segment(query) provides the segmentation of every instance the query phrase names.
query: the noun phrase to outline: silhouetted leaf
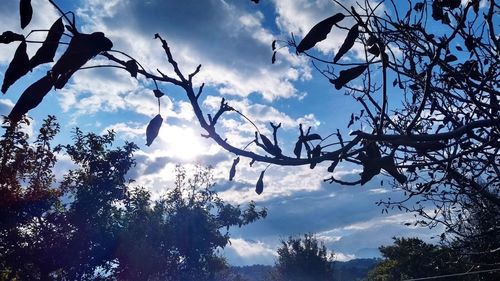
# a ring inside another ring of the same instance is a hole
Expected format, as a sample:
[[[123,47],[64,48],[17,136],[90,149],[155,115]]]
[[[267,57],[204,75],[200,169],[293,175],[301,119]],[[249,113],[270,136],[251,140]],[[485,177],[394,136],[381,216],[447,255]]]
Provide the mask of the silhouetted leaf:
[[[468,35],[465,40],[465,45],[469,52],[471,52],[475,47],[476,46],[475,43],[474,37],[472,35]]]
[[[58,47],[60,38],[64,32],[64,25],[62,19],[63,18],[59,18],[51,27],[49,31],[45,40],[42,45],[37,51],[35,55],[31,58],[30,63],[30,68],[32,69],[41,64],[45,63],[52,62]]]
[[[349,69],[340,71],[339,76],[337,79],[330,79],[330,82],[334,84],[336,89],[339,90],[347,83],[361,75],[366,69],[367,68],[367,64],[363,64]]]
[[[370,46],[375,44],[377,42],[377,38],[376,37],[371,35],[372,36],[368,36],[370,37],[368,38],[366,43],[368,44],[366,45],[370,45]]]
[[[299,157],[300,158],[301,153],[302,149],[302,142],[300,138],[298,138],[300,139],[296,142],[294,150],[294,153],[298,160]]]
[[[266,151],[271,154],[276,156],[281,154],[281,149],[272,143],[269,138],[262,134],[260,134],[262,141]]]
[[[109,51],[113,45],[111,41],[107,38],[106,38],[102,32],[94,32],[96,33],[88,34],[76,33],[71,40],[69,45],[65,52],[52,68],[53,75],[56,77],[55,87],[59,89],[63,88],[66,83],[72,75],[75,72],[89,60],[98,54],[104,51]]]
[[[272,45],[272,50],[275,51],[276,49],[276,40],[273,40]]]
[[[147,127],[146,132],[146,146],[150,146],[156,137],[158,136],[159,130],[163,122],[163,119],[160,114],[158,114],[150,121]]]
[[[31,0],[20,0],[20,14],[21,28],[24,29],[30,22],[32,18],[33,10],[31,4]]]
[[[18,122],[22,116],[32,109],[39,105],[47,93],[49,92],[53,85],[53,81],[50,75],[46,75],[28,87],[23,93],[11,111],[8,117],[14,123]]]
[[[380,164],[382,168],[386,171],[393,177],[401,184],[403,184],[407,181],[407,177],[406,176],[399,172],[395,164],[393,155],[388,155],[390,156],[385,156],[380,159]]]
[[[276,60],[276,51],[274,51],[272,57],[272,64],[274,64]]]
[[[26,52],[27,46],[26,42],[22,41],[16,50],[13,59],[6,70],[1,91],[5,94],[9,87],[13,84],[20,78],[26,74],[29,70],[29,58]]]
[[[253,2],[257,4],[259,3],[259,0],[250,0]]]
[[[309,141],[318,140],[322,140],[321,136],[318,134],[311,134],[307,135],[303,137],[302,138],[303,141]]]
[[[425,5],[425,3],[423,2],[419,2],[415,4],[413,9],[418,12],[423,10],[423,9]]]
[[[311,152],[311,156],[312,158],[316,158],[321,156],[321,149],[322,149],[320,145],[316,145],[314,149]],[[314,169],[317,163],[318,162],[312,162],[310,165],[310,169]]]
[[[130,74],[131,76],[135,78],[137,77],[138,69],[138,65],[136,61],[134,60],[128,60],[125,64],[126,69]]]
[[[315,44],[325,39],[333,26],[335,24],[339,22],[345,18],[345,17],[342,13],[338,13],[320,22],[313,27],[302,40],[297,47],[297,52],[300,53],[310,49],[315,46]]]
[[[161,90],[157,89],[155,89],[153,90],[155,97],[159,98],[163,96],[164,96],[164,94]]]
[[[15,41],[22,41],[26,38],[21,34],[18,34],[11,31],[4,31],[0,37],[0,43],[7,44],[9,44]]]
[[[232,181],[235,176],[236,172],[236,167],[240,160],[240,157],[238,157],[234,159],[233,162],[232,166],[230,170],[229,177],[229,181]]]
[[[369,47],[367,51],[371,54],[376,55],[374,56],[379,56],[380,54],[380,50],[378,46],[376,45],[371,46],[370,49]]]
[[[473,9],[476,14],[478,14],[479,10],[480,2],[480,0],[473,0],[471,1]]]
[[[451,54],[447,56],[446,56],[444,60],[447,63],[452,62],[457,60],[457,57],[455,55]]]
[[[359,35],[359,25],[355,24],[349,31],[342,45],[337,53],[334,58],[333,62],[335,63],[346,53],[351,49],[355,42],[355,41]]]
[[[265,171],[266,170],[262,171],[258,180],[256,184],[255,192],[260,195],[263,191],[264,186],[263,179]]]
[[[441,0],[439,1],[442,6],[443,7],[447,7],[451,9],[455,9],[461,6],[461,0]],[[437,0],[436,2],[438,2]]]
[[[437,21],[442,20],[444,14],[443,13],[443,9],[441,5],[440,6],[439,1],[433,1],[432,6],[432,15],[433,19]]]
[[[350,120],[347,127],[348,128],[354,124],[354,114],[351,114]]]

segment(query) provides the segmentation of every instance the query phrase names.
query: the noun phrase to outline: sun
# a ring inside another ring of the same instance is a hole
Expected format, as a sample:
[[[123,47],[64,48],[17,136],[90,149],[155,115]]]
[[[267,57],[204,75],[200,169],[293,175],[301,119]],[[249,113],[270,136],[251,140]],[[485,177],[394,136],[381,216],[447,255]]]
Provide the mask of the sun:
[[[167,142],[169,147],[168,151],[171,156],[184,160],[193,160],[206,152],[206,144],[203,143],[201,135],[195,133],[193,129],[189,127],[185,126],[180,127],[176,126],[172,126],[166,131],[162,137]]]

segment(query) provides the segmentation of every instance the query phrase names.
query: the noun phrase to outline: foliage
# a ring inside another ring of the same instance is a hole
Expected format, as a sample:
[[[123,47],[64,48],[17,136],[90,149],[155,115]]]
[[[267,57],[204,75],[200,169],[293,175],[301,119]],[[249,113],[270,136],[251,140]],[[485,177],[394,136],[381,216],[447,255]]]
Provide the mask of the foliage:
[[[456,265],[456,258],[454,258],[452,253],[449,249],[431,244],[426,243],[417,238],[394,238],[394,244],[389,246],[381,246],[379,249],[384,259],[371,271],[369,272],[367,280],[374,281],[403,280],[415,278],[421,278],[456,273],[465,271],[463,266]],[[457,276],[452,278],[444,279],[441,280],[467,280],[465,279],[457,279]]]
[[[52,87],[62,88],[74,73],[96,55],[102,55],[117,67],[122,68],[135,77],[141,75],[150,80],[174,85],[183,89],[193,108],[196,118],[208,137],[230,152],[256,161],[283,166],[309,165],[312,169],[322,162],[329,164],[328,171],[333,173],[340,161],[362,168],[359,180],[350,182],[331,177],[327,181],[348,185],[365,184],[382,172],[392,176],[408,198],[402,201],[379,201],[385,210],[396,207],[419,215],[418,224],[434,227],[440,224],[445,226],[446,234],[461,235],[464,229],[458,226],[468,223],[459,214],[471,204],[490,217],[500,204],[499,135],[499,62],[500,46],[497,29],[500,6],[493,0],[484,1],[470,0],[461,5],[461,1],[422,0],[405,2],[388,0],[377,3],[363,1],[351,7],[345,7],[340,0],[333,3],[341,13],[320,21],[298,44],[293,36],[289,41],[278,40],[272,43],[273,53],[272,62],[276,61],[279,48],[288,47],[296,50],[298,55],[306,55],[337,90],[344,90],[360,108],[352,113],[347,129],[354,125],[352,134],[348,135],[339,130],[325,137],[299,126],[299,135],[294,149],[281,147],[278,137],[279,125],[272,124],[273,136],[265,136],[256,126],[255,137],[248,141],[256,147],[238,148],[217,131],[217,123],[229,112],[235,112],[247,118],[233,108],[222,97],[219,110],[207,115],[200,107],[204,84],[195,89],[193,79],[201,70],[201,64],[190,74],[182,73],[167,42],[158,33],[154,36],[161,44],[174,74],[169,76],[159,70],[159,74],[147,72],[131,56],[118,52],[111,54],[112,42],[101,33],[83,34],[78,31],[74,19],[70,19],[53,1],[49,0],[60,12],[72,37],[70,44],[48,74],[26,89],[9,116],[14,123],[25,113],[39,104]],[[6,31],[0,38],[3,43],[21,42],[4,78],[5,89],[31,70],[33,65],[27,63],[26,37]],[[326,37],[333,27],[347,31],[345,39],[333,57],[317,57],[312,47]],[[154,140],[161,123],[152,120],[147,133],[148,145]],[[21,23],[23,27],[30,23],[31,8],[28,4],[21,6]],[[256,184],[256,192],[260,194],[264,190],[263,171]],[[163,94],[157,87],[153,92],[159,100]],[[230,171],[230,178],[235,177],[235,163]],[[344,58],[349,55],[354,58],[348,62]],[[478,204],[476,198],[489,202]]]
[[[310,280],[325,281],[333,280],[333,266],[334,254],[328,251],[323,243],[321,243],[311,234],[305,234],[303,238],[299,237],[289,237],[287,241],[281,240],[282,245],[277,251],[279,256],[275,266],[277,271],[272,275],[272,280],[306,281]]]
[[[157,200],[151,200],[151,194],[144,188],[132,188],[126,174],[135,164],[133,153],[137,147],[132,143],[126,143],[121,147],[114,147],[114,133],[110,131],[102,136],[75,130],[73,144],[52,148],[50,143],[60,128],[51,115],[43,124],[33,146],[28,141],[28,135],[21,130],[19,125],[25,121],[14,124],[6,123],[6,132],[0,140],[2,147],[0,154],[1,165],[0,190],[0,280],[157,280],[179,281],[196,280],[211,280],[215,273],[226,267],[224,258],[217,252],[228,244],[230,236],[229,227],[240,227],[266,216],[266,209],[259,209],[252,201],[246,209],[224,202],[212,189],[211,169],[198,168],[193,178],[188,178],[184,169],[178,166],[175,186]],[[67,154],[76,168],[68,171],[60,183],[56,183],[53,173],[56,152]]]

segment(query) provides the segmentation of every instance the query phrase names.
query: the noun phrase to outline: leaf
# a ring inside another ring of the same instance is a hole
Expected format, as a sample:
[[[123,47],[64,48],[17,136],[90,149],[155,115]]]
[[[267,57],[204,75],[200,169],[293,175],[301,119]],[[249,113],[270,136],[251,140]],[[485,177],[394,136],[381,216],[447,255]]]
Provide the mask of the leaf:
[[[150,121],[146,129],[146,138],[147,140],[145,145],[150,146],[156,137],[158,136],[159,130],[163,122],[163,119],[160,114],[158,114]]]
[[[476,46],[474,38],[472,35],[468,35],[465,40],[465,45],[469,52],[473,52],[472,51]]]
[[[21,0],[20,3],[20,14],[21,28],[24,29],[30,22],[32,18],[33,10],[31,4],[31,0]]]
[[[0,43],[7,44],[9,44],[15,41],[22,41],[26,38],[21,34],[18,34],[11,31],[4,31],[0,36]]]
[[[276,51],[274,51],[272,57],[272,63],[273,65],[276,61]]]
[[[307,34],[302,40],[297,47],[296,52],[300,53],[310,49],[316,45],[319,42],[325,39],[333,26],[337,23],[343,20],[346,17],[342,13],[338,13],[316,24]]]
[[[379,56],[380,54],[380,50],[378,46],[376,45],[371,46],[370,49],[369,47],[367,51],[371,54],[375,56]]]
[[[263,179],[265,171],[266,170],[262,171],[258,180],[256,184],[255,192],[260,195],[263,191],[264,186]]]
[[[302,138],[303,141],[309,141],[318,140],[322,140],[321,136],[318,134],[311,134],[307,135],[303,137]]]
[[[23,93],[11,111],[8,117],[14,123],[18,122],[22,116],[32,109],[39,105],[45,96],[51,89],[53,85],[53,81],[50,75],[46,75],[28,87]]]
[[[281,149],[272,143],[269,138],[268,138],[264,135],[260,134],[262,141],[266,151],[267,152],[275,156],[281,154]]]
[[[9,65],[5,73],[2,87],[1,91],[5,94],[9,87],[13,84],[20,78],[26,74],[29,70],[29,58],[26,52],[27,46],[26,42],[22,41],[16,50],[13,59]]]
[[[238,157],[234,159],[233,162],[232,166],[230,170],[229,177],[229,181],[232,181],[235,176],[236,172],[236,166],[239,162],[240,161],[240,157]]]
[[[330,82],[334,84],[336,89],[339,90],[347,83],[361,75],[366,69],[368,65],[367,64],[363,64],[349,69],[340,71],[339,76],[337,79],[330,79]]]
[[[432,15],[433,19],[437,21],[442,20],[443,16],[444,16],[443,12],[443,8],[442,7],[439,3],[439,1],[433,1],[432,6]]]
[[[407,177],[398,171],[398,170],[395,164],[393,155],[388,155],[390,156],[385,156],[380,159],[380,162],[381,168],[385,170],[401,184],[403,184],[407,181]]]
[[[44,63],[53,62],[54,57],[56,53],[61,37],[64,32],[64,25],[62,19],[63,18],[59,18],[51,27],[49,31],[45,40],[42,45],[37,51],[35,55],[30,59],[30,68],[32,69],[39,65]]]
[[[161,90],[157,89],[155,89],[153,90],[155,97],[159,98],[163,96],[164,96],[164,94]]]
[[[136,78],[138,73],[138,65],[136,61],[134,60],[128,60],[125,64],[126,70],[130,73],[131,77],[132,77]]]
[[[463,48],[461,46],[457,45],[456,48],[458,51],[463,51]]]
[[[311,154],[312,158],[316,158],[321,156],[321,151],[322,147],[320,145],[316,145],[316,146],[311,152]],[[310,169],[314,169],[317,163],[318,162],[312,162],[310,165]]]
[[[347,127],[348,128],[354,124],[354,114],[351,114],[350,120]]]
[[[455,55],[451,54],[449,55],[444,58],[444,62],[448,63],[451,62],[456,61],[457,59],[457,57]]]
[[[250,0],[256,4],[260,3],[259,2],[259,0]]]
[[[298,160],[300,158],[302,149],[302,142],[300,138],[298,138],[300,139],[296,142],[294,150],[294,153]]]
[[[344,42],[335,56],[333,62],[335,63],[346,53],[352,48],[356,39],[359,35],[359,25],[355,24],[349,31]]]
[[[425,3],[423,2],[419,2],[415,4],[413,9],[418,12],[423,10],[423,9],[425,5]]]
[[[276,49],[276,42],[278,41],[274,40],[272,42],[272,50],[275,51]]]
[[[88,34],[76,33],[71,40],[67,49],[52,68],[53,75],[56,77],[55,87],[59,89],[63,88],[71,76],[90,59],[102,52],[108,51],[112,48],[113,44],[102,32],[94,32],[96,33]]]

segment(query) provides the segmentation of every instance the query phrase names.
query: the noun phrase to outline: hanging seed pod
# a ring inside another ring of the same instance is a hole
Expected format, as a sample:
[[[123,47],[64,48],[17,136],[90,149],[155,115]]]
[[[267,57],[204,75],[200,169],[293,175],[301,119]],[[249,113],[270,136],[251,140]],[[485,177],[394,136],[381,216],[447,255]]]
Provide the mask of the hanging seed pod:
[[[265,171],[266,170],[262,171],[258,180],[256,184],[255,192],[260,195],[263,191],[264,186],[263,179],[263,178]]]
[[[401,184],[403,184],[407,181],[407,177],[398,171],[397,167],[396,167],[394,159],[394,155],[388,155],[390,156],[385,156],[380,159],[380,163],[381,167],[393,177]]]
[[[1,91],[5,94],[9,87],[13,84],[20,78],[26,74],[29,70],[29,58],[26,52],[27,46],[26,42],[22,41],[16,50],[15,54],[5,73],[2,87]]]
[[[236,172],[236,167],[240,160],[240,157],[238,157],[234,159],[233,162],[232,166],[230,170],[229,177],[229,181],[232,181],[235,176]]]
[[[306,51],[315,46],[315,44],[326,39],[327,35],[331,30],[334,25],[344,19],[346,17],[342,13],[338,13],[320,22],[314,26],[302,40],[297,47],[296,51],[299,53]]]
[[[281,154],[281,149],[277,146],[272,143],[269,138],[268,138],[264,135],[260,134],[262,141],[263,144],[265,148],[266,152],[270,153],[270,154],[275,156]]]
[[[146,146],[150,146],[156,137],[158,136],[159,130],[163,122],[163,119],[160,114],[158,114],[150,121],[147,127],[146,132]]]

